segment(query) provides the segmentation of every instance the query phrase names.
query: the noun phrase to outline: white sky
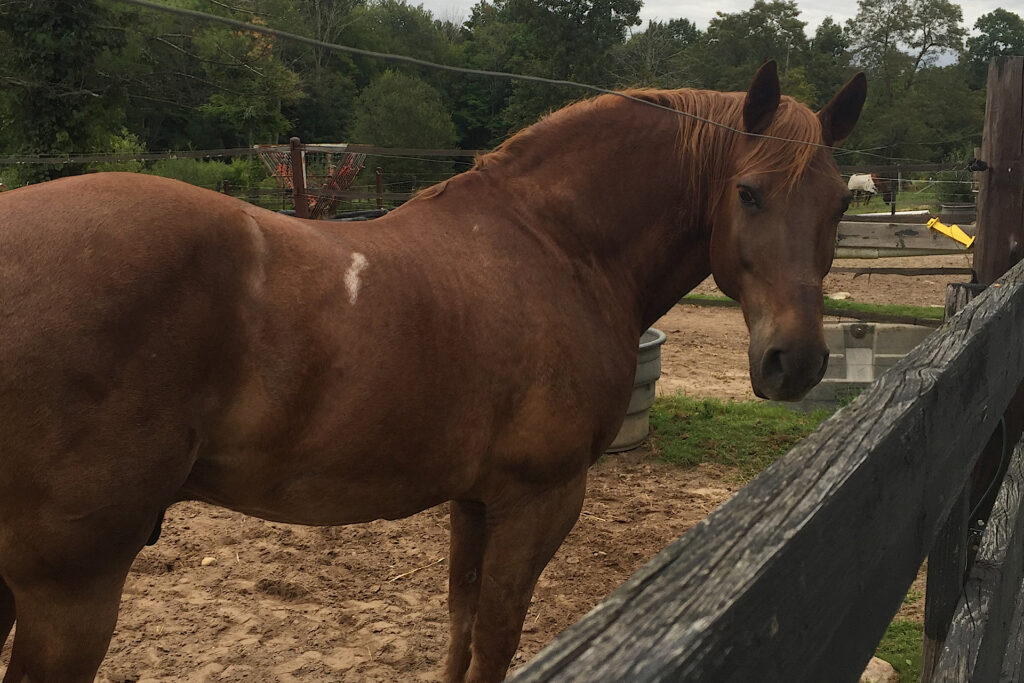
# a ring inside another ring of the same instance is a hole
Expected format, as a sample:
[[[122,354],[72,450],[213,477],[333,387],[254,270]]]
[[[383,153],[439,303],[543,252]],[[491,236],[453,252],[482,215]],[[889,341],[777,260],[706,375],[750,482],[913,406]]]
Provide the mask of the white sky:
[[[753,0],[699,0],[686,4],[668,0],[645,0],[640,15],[644,25],[651,19],[664,21],[675,18],[688,18],[702,29],[706,29],[709,20],[715,16],[716,11],[731,13],[746,11],[753,5]],[[801,10],[801,19],[807,22],[806,32],[810,38],[816,28],[825,17],[830,15],[840,24],[856,15],[857,0],[849,0],[839,3],[827,0],[798,0],[798,6]],[[963,10],[965,27],[971,29],[978,17],[1000,7],[1019,14],[1024,14],[1024,0],[1004,0],[998,3],[987,0],[961,0],[959,4]],[[475,4],[475,0],[410,0],[411,4],[421,4],[434,13],[435,18],[452,20],[460,23],[468,17],[470,8]]]

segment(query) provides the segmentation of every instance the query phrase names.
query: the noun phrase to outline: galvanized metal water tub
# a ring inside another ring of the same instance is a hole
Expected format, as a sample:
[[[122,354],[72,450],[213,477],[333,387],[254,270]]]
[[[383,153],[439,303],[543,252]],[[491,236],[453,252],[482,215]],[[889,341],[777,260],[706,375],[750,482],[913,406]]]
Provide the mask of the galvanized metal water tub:
[[[667,338],[663,332],[651,327],[640,338],[636,372],[632,395],[625,419],[619,432],[607,451],[610,453],[630,450],[640,445],[649,433],[649,409],[654,403],[656,382],[661,373],[661,346]]]

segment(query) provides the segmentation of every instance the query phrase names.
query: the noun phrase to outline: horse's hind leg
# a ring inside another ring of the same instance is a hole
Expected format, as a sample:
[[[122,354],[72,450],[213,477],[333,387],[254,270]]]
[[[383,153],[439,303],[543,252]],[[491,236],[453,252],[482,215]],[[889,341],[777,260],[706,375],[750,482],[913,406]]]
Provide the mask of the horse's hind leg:
[[[12,590],[18,606],[17,625],[9,667],[3,683],[27,682],[38,683],[92,683],[105,654],[116,623],[122,588],[130,562],[90,575],[80,575],[70,566],[66,576],[12,585]]]
[[[464,501],[452,501],[450,510],[451,536],[449,571],[449,595],[450,641],[446,667],[445,680],[451,683],[462,681],[470,664],[472,632],[480,593],[482,566],[486,537],[485,507],[480,503]]]
[[[104,507],[74,523],[41,515],[30,544],[6,547],[3,555],[5,579],[17,607],[17,622],[10,662],[3,683],[92,683],[105,654],[116,624],[122,589],[132,561],[149,536],[155,514],[136,514],[134,510],[117,505]]]
[[[584,497],[586,475],[585,470],[567,483],[541,491],[525,489],[514,493],[512,484],[503,487],[501,502],[487,505],[487,538],[477,611],[472,638],[470,667],[464,680],[475,682],[502,681],[518,645],[524,621],[538,577],[578,518]]]
[[[15,621],[15,607],[13,595],[8,587],[2,577],[0,577],[0,650],[2,650],[9,635]]]

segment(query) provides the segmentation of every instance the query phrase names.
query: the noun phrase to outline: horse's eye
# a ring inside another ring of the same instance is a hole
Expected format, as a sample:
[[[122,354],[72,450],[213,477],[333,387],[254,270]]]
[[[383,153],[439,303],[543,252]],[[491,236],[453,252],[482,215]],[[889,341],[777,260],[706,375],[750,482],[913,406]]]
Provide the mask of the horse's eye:
[[[753,206],[757,206],[758,204],[757,199],[754,194],[750,189],[741,186],[739,189],[739,199],[744,205]]]

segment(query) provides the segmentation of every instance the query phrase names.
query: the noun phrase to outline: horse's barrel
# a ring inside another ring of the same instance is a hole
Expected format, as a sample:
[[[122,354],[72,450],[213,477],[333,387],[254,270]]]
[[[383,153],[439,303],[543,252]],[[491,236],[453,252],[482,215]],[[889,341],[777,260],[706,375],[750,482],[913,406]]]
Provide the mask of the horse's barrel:
[[[661,346],[667,338],[663,332],[651,327],[640,338],[637,366],[633,390],[626,417],[619,432],[606,452],[619,452],[632,449],[640,445],[649,433],[649,410],[654,402],[656,382],[661,373]]]

